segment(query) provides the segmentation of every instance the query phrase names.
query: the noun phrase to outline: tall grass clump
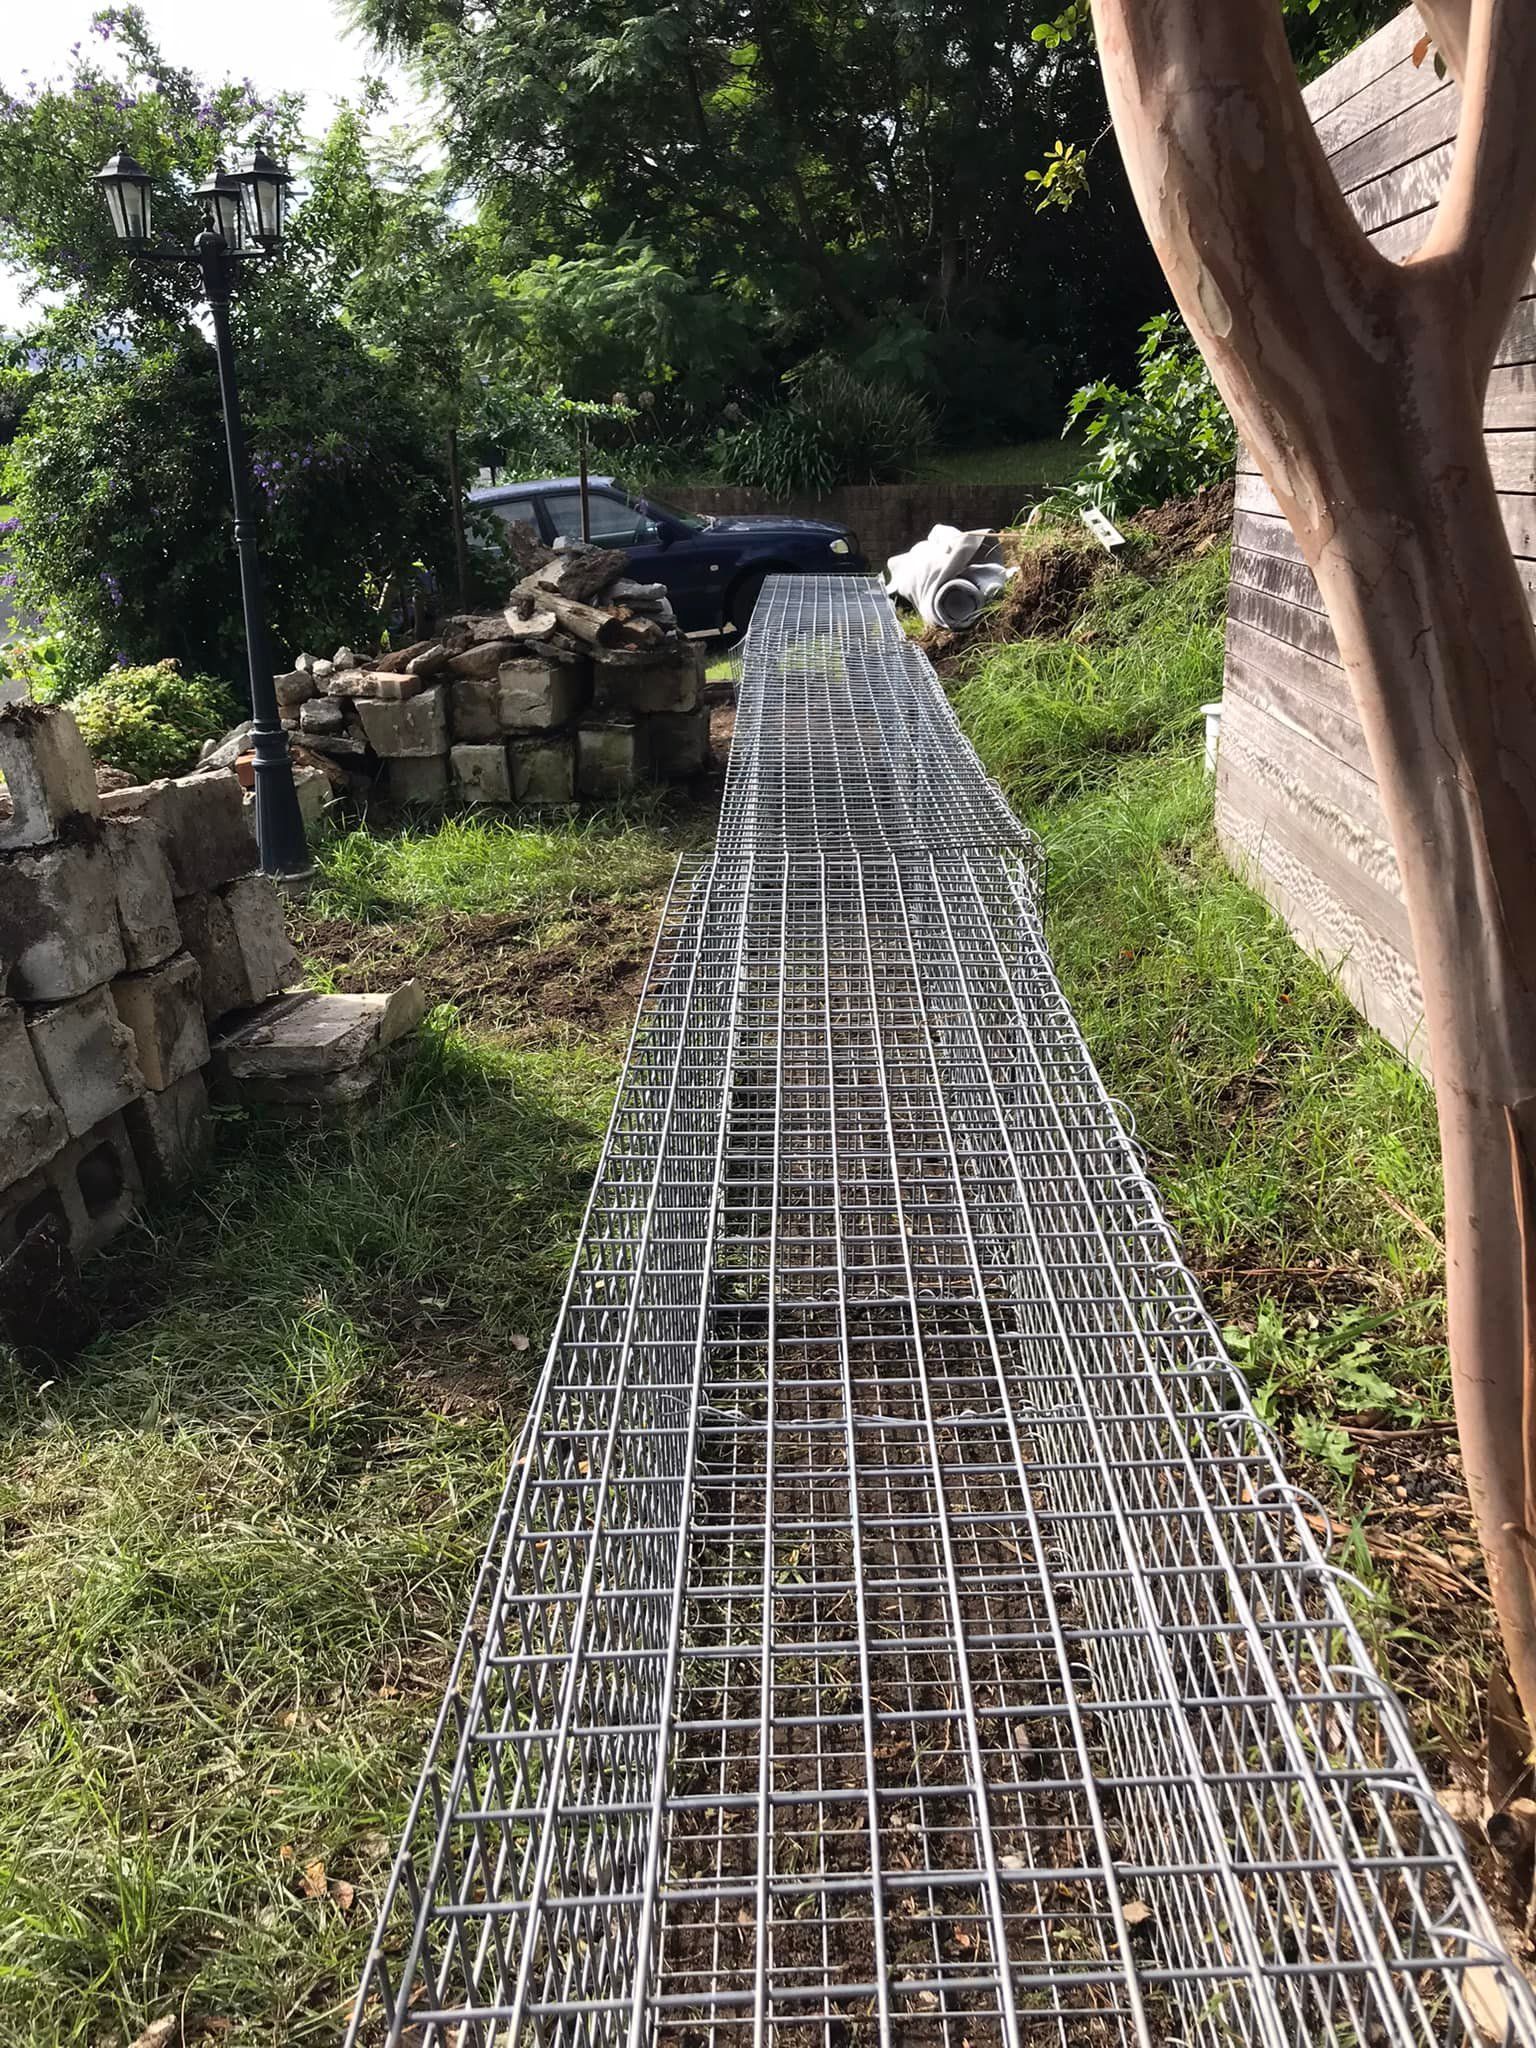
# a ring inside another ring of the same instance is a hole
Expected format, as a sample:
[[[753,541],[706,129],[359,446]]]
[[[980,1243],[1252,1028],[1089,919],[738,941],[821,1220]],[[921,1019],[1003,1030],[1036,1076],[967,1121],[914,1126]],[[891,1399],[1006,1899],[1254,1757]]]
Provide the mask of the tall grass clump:
[[[1026,813],[1043,802],[1061,800],[1103,781],[1122,757],[1187,745],[1199,725],[1199,705],[1220,693],[1228,555],[1222,548],[1155,584],[1126,568],[1098,584],[1077,627],[1065,639],[1029,640],[988,651],[955,692],[956,707],[974,744],[1016,807]]]

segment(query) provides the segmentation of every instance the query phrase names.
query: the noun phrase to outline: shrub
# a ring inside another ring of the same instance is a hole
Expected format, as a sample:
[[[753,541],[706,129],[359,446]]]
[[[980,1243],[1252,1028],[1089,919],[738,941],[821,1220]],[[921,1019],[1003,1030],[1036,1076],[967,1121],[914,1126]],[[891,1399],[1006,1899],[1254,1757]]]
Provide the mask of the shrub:
[[[237,708],[227,688],[209,677],[181,674],[177,661],[169,659],[151,666],[114,669],[81,691],[70,708],[94,757],[143,781],[184,773],[194,765],[203,742],[222,734],[237,717]]]
[[[1209,372],[1184,327],[1173,315],[1161,314],[1142,327],[1139,386],[1134,392],[1104,379],[1077,391],[1070,402],[1067,431],[1081,427],[1085,439],[1097,447],[1096,458],[1079,473],[1079,489],[1112,516],[1197,492],[1229,474],[1235,459],[1235,429]]]
[[[880,483],[910,474],[933,440],[932,421],[920,396],[893,383],[861,379],[841,364],[816,358],[795,380],[790,398],[720,442],[719,467],[724,481],[760,488],[778,496],[819,494],[840,484]]]
[[[8,453],[0,495],[11,502],[15,605],[39,612],[66,640],[74,686],[92,682],[110,667],[178,657],[187,673],[241,674],[244,666],[244,632],[214,360],[205,339],[193,330],[143,328],[132,348],[59,346],[46,382]],[[263,306],[261,330],[241,336],[240,365],[270,628],[279,665],[305,646],[372,637],[379,591],[421,561],[441,573],[449,550],[446,491],[439,440],[402,373],[363,350],[339,323]]]

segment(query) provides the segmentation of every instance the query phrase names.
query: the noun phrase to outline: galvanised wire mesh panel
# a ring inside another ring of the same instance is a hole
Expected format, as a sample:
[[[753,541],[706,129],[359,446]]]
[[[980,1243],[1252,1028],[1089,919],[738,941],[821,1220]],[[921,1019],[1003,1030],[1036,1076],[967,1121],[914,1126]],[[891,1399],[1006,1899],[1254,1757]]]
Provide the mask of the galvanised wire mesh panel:
[[[723,844],[674,884],[561,1319],[478,1585],[472,1617],[370,1959],[351,2038],[473,2048],[531,2043],[1028,2048],[1085,2043],[1413,2043],[1470,2041],[1499,2009],[1507,2041],[1536,2042],[1530,1996],[1504,1954],[1445,1818],[1194,1289],[1052,974],[1039,931],[1036,849],[1010,820],[989,836],[985,779],[864,586],[771,591],[784,638],[749,637]],[[909,773],[914,730],[933,751]],[[964,797],[937,817],[933,789]]]

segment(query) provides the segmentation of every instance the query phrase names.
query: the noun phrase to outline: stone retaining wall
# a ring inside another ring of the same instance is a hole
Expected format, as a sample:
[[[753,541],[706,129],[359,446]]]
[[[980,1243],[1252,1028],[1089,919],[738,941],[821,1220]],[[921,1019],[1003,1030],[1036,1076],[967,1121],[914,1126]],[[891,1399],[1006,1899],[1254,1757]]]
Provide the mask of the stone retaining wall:
[[[660,658],[639,652],[478,662],[476,648],[447,661],[438,674],[380,674],[343,649],[334,660],[313,660],[277,681],[283,718],[297,744],[321,757],[357,790],[375,790],[403,804],[444,802],[554,806],[618,798],[643,783],[677,781],[702,773],[709,759],[708,710],[702,703],[703,663],[697,649],[674,645]]]
[[[225,768],[99,794],[95,766],[68,711],[26,704],[0,709],[0,1253],[0,1335],[26,1353],[59,1356],[85,1339],[77,1266],[121,1229],[142,1199],[175,1190],[201,1170],[211,1150],[209,1071],[263,1100],[289,1100],[279,1086],[299,1065],[309,1102],[332,1099],[325,1085],[419,1018],[420,1000],[290,995],[281,999],[284,1043],[272,1048],[271,999],[291,988],[300,973],[277,890],[262,873],[239,778]],[[261,1060],[247,1048],[255,1029]]]

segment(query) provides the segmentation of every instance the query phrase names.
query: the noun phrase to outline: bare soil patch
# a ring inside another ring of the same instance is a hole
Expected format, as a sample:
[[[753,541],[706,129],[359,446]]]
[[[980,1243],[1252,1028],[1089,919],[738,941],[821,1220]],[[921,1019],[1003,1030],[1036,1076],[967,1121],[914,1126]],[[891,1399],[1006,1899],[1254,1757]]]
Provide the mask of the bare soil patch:
[[[526,1045],[608,1033],[628,1026],[637,1006],[660,912],[660,897],[653,901],[593,901],[523,913],[437,913],[413,923],[362,925],[347,919],[318,919],[305,924],[297,938],[307,958],[329,970],[342,991],[376,989],[414,976],[424,983],[430,1004],[453,1004],[464,1022]]]

